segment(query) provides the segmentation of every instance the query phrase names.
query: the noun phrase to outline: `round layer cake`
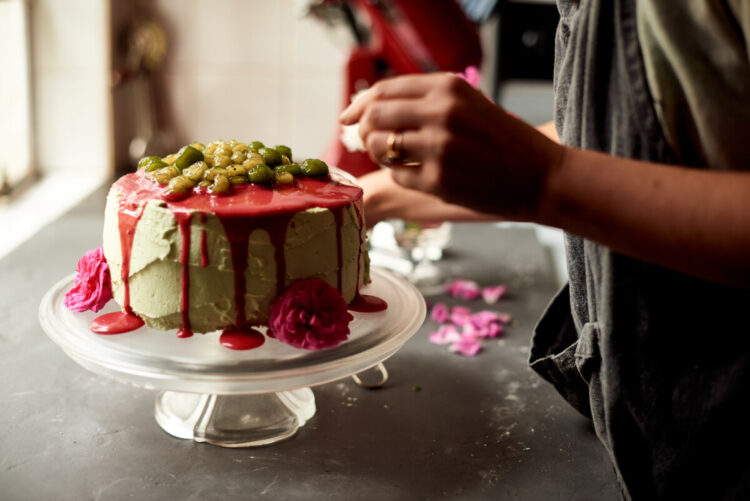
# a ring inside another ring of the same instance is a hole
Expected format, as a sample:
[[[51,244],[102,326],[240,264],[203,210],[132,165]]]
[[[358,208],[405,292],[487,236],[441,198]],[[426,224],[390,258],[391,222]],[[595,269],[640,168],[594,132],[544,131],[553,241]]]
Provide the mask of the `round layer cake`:
[[[324,174],[298,175],[272,183],[234,182],[228,189],[217,191],[195,184],[186,190],[171,190],[167,184],[156,180],[156,171],[142,168],[115,181],[108,195],[104,223],[103,250],[110,269],[114,299],[126,310],[142,318],[149,326],[160,329],[182,329],[187,332],[205,332],[228,328],[267,324],[271,301],[297,280],[319,277],[339,291],[347,303],[354,300],[360,287],[369,281],[369,262],[365,244],[365,227],[362,211],[362,190],[341,173],[333,170]]]

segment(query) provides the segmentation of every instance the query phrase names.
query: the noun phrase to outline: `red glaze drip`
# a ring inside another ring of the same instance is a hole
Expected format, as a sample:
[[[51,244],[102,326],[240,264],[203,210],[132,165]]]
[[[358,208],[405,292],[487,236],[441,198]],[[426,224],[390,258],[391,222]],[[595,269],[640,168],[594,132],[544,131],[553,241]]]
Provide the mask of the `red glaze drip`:
[[[265,343],[265,336],[260,332],[254,329],[248,328],[242,330],[228,329],[223,332],[220,337],[220,343],[227,348],[235,350],[245,350],[257,348]]]
[[[206,229],[202,227],[201,232],[201,240],[200,244],[201,258],[201,266],[204,267],[208,266],[209,262],[208,255],[207,242]],[[207,219],[206,213],[200,213],[200,219],[201,223],[205,223]]]
[[[189,271],[190,257],[191,229],[191,225],[192,213],[175,213],[174,215],[182,236],[182,242],[180,258],[182,266],[181,289],[181,307],[180,307],[182,322],[182,328],[178,334],[178,337],[190,337],[192,333],[191,325],[189,317],[190,293],[190,275]]]
[[[180,329],[177,333],[177,337],[180,338],[188,338],[193,336],[193,332],[189,330],[187,330],[183,328],[184,329]]]
[[[122,262],[120,277],[123,283],[124,292],[123,311],[105,314],[94,319],[90,325],[90,329],[95,333],[108,335],[128,332],[140,328],[145,322],[134,314],[130,305],[130,294],[129,283],[131,252],[136,227],[143,213],[143,206],[134,202],[128,203],[122,202],[118,214],[118,227],[120,235]]]
[[[135,315],[124,311],[120,311],[101,315],[93,320],[89,327],[94,333],[107,335],[124,333],[132,331],[139,328],[144,325],[144,321]]]
[[[248,257],[249,239],[252,232],[257,229],[263,229],[268,233],[271,245],[273,246],[276,265],[276,295],[280,294],[285,287],[286,263],[284,252],[284,247],[286,236],[286,228],[293,214],[284,214],[274,217],[269,217],[256,221],[252,221],[242,218],[227,217],[220,220],[225,229],[226,234],[229,241],[234,272],[234,295],[236,314],[235,326],[242,326],[246,324],[245,301],[246,290],[245,272],[247,265]]]
[[[358,294],[349,306],[349,310],[360,312],[374,312],[386,310],[388,305],[387,305],[386,301],[375,296],[362,294]]]
[[[337,287],[340,292],[342,292],[343,245],[342,240],[343,213],[343,207],[338,207],[330,210],[333,214],[336,226],[337,257],[337,267],[338,271],[337,276]]]
[[[123,307],[125,312],[131,314],[129,281],[131,254],[135,231],[138,223],[144,211],[145,205],[139,205],[133,202],[128,203],[123,200],[118,213],[118,227],[120,235],[122,263],[120,276],[123,283],[124,291]]]
[[[360,229],[358,233],[359,241],[357,263],[357,277],[356,281],[357,287],[359,287],[360,279],[360,273],[362,253],[363,245],[364,243],[362,235],[362,231],[364,231],[364,220],[362,212],[361,204],[362,203],[358,202],[354,204],[355,211],[357,215],[358,221],[358,225]]]

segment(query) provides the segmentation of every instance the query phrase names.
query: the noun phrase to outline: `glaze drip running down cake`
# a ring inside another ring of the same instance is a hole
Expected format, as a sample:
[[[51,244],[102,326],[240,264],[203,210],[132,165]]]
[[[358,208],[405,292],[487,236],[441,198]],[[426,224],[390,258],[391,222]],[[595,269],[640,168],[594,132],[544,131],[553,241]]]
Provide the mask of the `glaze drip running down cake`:
[[[358,289],[369,282],[369,261],[366,249],[366,228],[362,211],[362,190],[345,175],[314,158],[295,164],[286,145],[269,148],[257,142],[249,143],[215,141],[206,146],[194,143],[167,157],[147,157],[140,162],[138,170],[115,181],[108,194],[104,220],[103,251],[109,268],[113,296],[125,314],[141,319],[149,326],[160,330],[178,329],[180,337],[217,330],[248,330],[251,326],[268,325],[272,303],[291,285],[304,280],[321,280],[349,305],[358,298]]]

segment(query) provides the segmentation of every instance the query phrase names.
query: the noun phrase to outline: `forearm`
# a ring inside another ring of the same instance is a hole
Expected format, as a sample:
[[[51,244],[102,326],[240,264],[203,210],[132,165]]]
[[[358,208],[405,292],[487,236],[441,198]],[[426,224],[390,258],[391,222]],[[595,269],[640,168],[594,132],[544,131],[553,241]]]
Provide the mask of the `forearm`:
[[[555,226],[606,245],[619,252],[707,279],[741,287],[750,287],[750,173],[705,171],[623,159],[588,151],[566,149],[560,164],[550,172],[537,219],[540,223]]]

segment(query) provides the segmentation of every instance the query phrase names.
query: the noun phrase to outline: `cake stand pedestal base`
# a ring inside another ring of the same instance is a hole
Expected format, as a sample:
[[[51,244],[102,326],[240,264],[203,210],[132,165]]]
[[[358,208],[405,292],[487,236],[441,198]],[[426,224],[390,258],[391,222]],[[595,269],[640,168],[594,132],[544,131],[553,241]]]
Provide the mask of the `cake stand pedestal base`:
[[[246,395],[227,395],[199,394],[170,391],[162,391],[157,395],[155,405],[155,420],[168,433],[178,438],[191,439],[197,442],[204,442],[223,447],[250,447],[268,445],[292,437],[316,412],[314,393],[309,387],[293,390],[273,393]]]

